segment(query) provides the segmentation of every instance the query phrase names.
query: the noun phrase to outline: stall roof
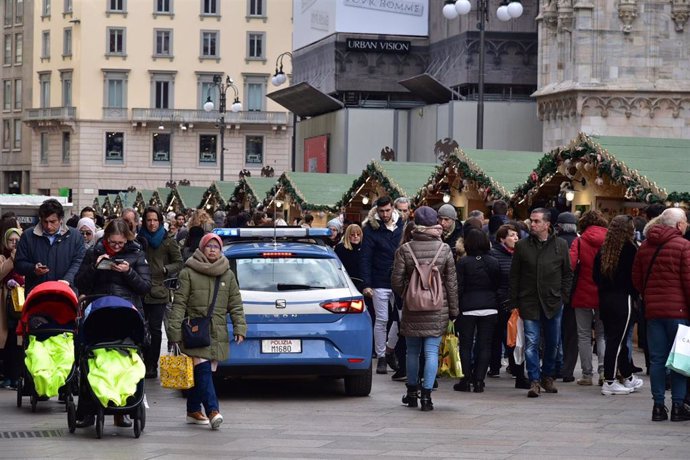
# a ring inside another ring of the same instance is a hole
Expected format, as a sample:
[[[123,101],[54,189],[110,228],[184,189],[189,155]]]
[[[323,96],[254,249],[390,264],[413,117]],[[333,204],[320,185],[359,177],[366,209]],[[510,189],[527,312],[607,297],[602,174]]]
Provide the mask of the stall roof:
[[[233,181],[215,181],[216,188],[220,194],[222,199],[227,203],[230,201],[238,184],[237,182]]]
[[[690,192],[690,183],[687,179],[690,175],[690,140],[680,139],[598,136],[589,136],[592,140],[608,151],[616,160],[624,163],[630,168],[636,170],[650,181],[654,182],[668,193],[677,192]]]
[[[267,97],[273,100],[290,111],[301,117],[311,117],[339,110],[344,107],[343,103],[315,88],[306,82],[303,82],[268,94]]]
[[[308,207],[310,205],[320,207],[328,207],[335,208],[336,203],[340,201],[358,176],[350,174],[322,173],[296,172],[285,172],[281,178],[281,182],[286,181],[294,190],[297,195],[297,199],[302,201],[301,205]]]
[[[166,206],[168,203],[172,189],[167,187],[160,187],[155,190],[159,193],[158,194],[163,206]],[[151,196],[145,197],[147,202],[148,203],[152,197],[152,194]]]
[[[136,199],[136,192],[120,192],[119,194],[123,208],[128,208],[132,207]]]
[[[433,163],[392,162],[378,162],[374,161],[375,167],[380,170],[383,175],[388,178],[392,185],[398,189],[399,196],[413,197],[427,183],[429,178],[435,171],[438,165]]]
[[[544,156],[543,152],[516,151],[494,150],[462,149],[462,151],[468,159],[476,165],[484,174],[492,179],[509,194],[517,187],[524,182],[525,178],[534,170],[540,159]]]
[[[259,203],[263,202],[263,201],[267,196],[267,194],[273,187],[276,184],[277,178],[255,177],[246,177],[245,175],[244,179],[246,183],[249,187],[252,193]]]
[[[191,208],[196,209],[201,206],[203,197],[207,187],[195,186],[177,186],[177,191],[180,198],[182,202],[183,208]]]

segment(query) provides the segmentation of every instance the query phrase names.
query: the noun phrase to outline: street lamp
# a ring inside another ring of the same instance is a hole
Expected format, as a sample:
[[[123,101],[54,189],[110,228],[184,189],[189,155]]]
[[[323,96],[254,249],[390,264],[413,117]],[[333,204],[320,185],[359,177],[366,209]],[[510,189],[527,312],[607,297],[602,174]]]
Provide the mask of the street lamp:
[[[233,81],[228,75],[224,82],[221,74],[217,74],[213,76],[213,84],[219,89],[219,105],[218,109],[219,115],[220,143],[221,150],[220,153],[220,181],[224,181],[224,154],[225,156],[224,139],[225,133],[226,93],[229,88],[232,88],[234,92],[234,100],[231,106],[231,111],[236,113],[242,110],[242,105],[239,99],[238,90]],[[207,99],[203,106],[204,110],[207,112],[214,110],[214,104],[210,97],[210,87],[207,97]]]
[[[484,113],[484,83],[485,63],[484,59],[485,53],[485,23],[488,22],[488,8],[489,0],[478,0],[477,10],[478,22],[477,27],[479,31],[479,63],[477,115],[477,120],[476,149],[483,149]],[[496,12],[497,18],[501,21],[507,21],[520,17],[523,12],[523,7],[519,0],[503,0]],[[469,13],[471,9],[471,5],[469,0],[446,0],[445,4],[442,11],[444,17],[449,20],[455,19],[460,15],[465,15]]]
[[[292,61],[292,54],[289,52],[283,52],[278,56],[276,60],[276,64],[275,73],[271,81],[274,86],[279,86],[287,81],[287,77],[283,70],[283,58],[288,55]]]

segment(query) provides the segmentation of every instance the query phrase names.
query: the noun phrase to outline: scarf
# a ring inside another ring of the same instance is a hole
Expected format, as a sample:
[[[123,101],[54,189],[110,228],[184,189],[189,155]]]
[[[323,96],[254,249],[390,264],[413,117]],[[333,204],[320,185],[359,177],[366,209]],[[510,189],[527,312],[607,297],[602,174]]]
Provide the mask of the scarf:
[[[454,220],[453,222],[447,231],[443,231],[442,238],[443,240],[447,240],[454,232],[456,227],[456,223]]]
[[[207,258],[200,249],[196,249],[192,256],[185,263],[186,266],[204,275],[215,277],[219,276],[226,272],[229,268],[229,260],[224,256],[222,256],[212,264]]]
[[[418,225],[412,230],[412,239],[419,240],[440,239],[442,235],[442,228],[440,225],[436,225],[427,227]]]
[[[150,233],[146,227],[142,227],[139,233],[141,235],[145,238],[149,246],[156,250],[161,245],[167,233],[164,227],[161,225],[155,233]]]
[[[510,254],[512,255],[514,252],[514,247],[512,248],[509,247],[504,244],[501,243],[501,244],[506,251]]]
[[[103,238],[102,241],[103,246],[107,255],[110,257],[116,256],[115,255],[119,252],[114,249],[108,244],[108,240],[105,238]]]

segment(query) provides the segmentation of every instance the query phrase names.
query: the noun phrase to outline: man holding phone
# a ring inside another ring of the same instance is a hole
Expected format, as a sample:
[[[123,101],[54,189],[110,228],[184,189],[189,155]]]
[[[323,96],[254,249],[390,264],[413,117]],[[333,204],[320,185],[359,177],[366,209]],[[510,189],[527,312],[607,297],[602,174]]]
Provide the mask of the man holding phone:
[[[38,284],[47,281],[60,281],[69,285],[73,288],[74,278],[80,266],[85,252],[83,238],[77,230],[67,227],[64,223],[64,210],[60,202],[54,199],[48,199],[42,203],[39,209],[39,224],[24,232],[18,244],[15,265],[17,273],[26,276],[26,295]]]

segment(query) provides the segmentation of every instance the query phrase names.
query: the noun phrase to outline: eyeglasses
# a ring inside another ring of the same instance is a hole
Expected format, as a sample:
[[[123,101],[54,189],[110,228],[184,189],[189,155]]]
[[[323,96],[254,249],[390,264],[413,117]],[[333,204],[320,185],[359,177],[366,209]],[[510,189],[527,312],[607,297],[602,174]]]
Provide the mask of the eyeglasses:
[[[91,236],[94,234],[90,231],[80,231],[80,233],[84,236]]]
[[[206,244],[205,249],[212,249],[218,251],[222,248],[221,247],[217,245]]]
[[[125,242],[115,241],[107,240],[108,245],[112,247],[121,247],[125,245],[127,243]]]

